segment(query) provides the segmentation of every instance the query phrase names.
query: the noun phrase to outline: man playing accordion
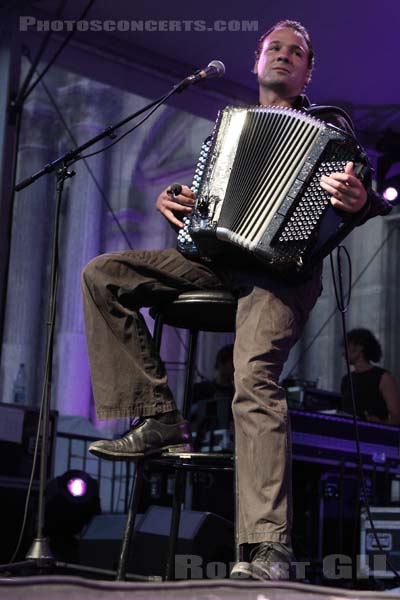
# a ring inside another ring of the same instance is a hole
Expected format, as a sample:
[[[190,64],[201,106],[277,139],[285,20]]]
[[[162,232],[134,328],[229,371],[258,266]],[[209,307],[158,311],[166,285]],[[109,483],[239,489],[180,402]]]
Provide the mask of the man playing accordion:
[[[299,338],[309,315],[321,291],[321,261],[303,280],[296,278],[292,281],[270,273],[265,266],[256,264],[245,267],[216,259],[206,262],[198,258],[189,258],[174,249],[150,251],[127,251],[101,255],[90,262],[83,271],[83,285],[87,339],[94,395],[99,418],[132,418],[132,429],[119,440],[101,440],[92,444],[91,451],[102,458],[121,459],[143,456],[189,443],[189,426],[180,415],[168,386],[166,372],[156,351],[139,308],[175,298],[179,293],[195,290],[230,289],[238,298],[234,351],[235,393],[233,402],[239,498],[238,525],[239,542],[249,550],[248,562],[236,563],[231,576],[246,576],[256,579],[286,579],[292,576],[291,520],[291,461],[287,406],[284,389],[279,385],[279,377],[290,350]],[[259,41],[254,69],[259,85],[259,101],[262,106],[287,107],[307,112],[311,105],[302,92],[310,80],[314,61],[313,49],[308,32],[296,21],[281,21],[265,33]],[[321,178],[320,187],[329,193],[332,206],[337,210],[360,215],[360,221],[389,212],[390,206],[355,175],[353,162],[348,162],[343,172],[334,172]],[[178,196],[166,188],[157,198],[156,207],[175,229],[183,226],[182,218],[191,213],[195,202],[195,194],[184,184]],[[340,110],[312,107],[312,115],[352,133],[351,125]]]

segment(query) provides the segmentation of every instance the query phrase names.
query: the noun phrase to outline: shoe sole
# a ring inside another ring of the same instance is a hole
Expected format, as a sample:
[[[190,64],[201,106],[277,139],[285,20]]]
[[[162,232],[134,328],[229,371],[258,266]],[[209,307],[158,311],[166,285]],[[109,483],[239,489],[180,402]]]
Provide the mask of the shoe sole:
[[[151,449],[145,452],[141,452],[126,454],[104,450],[94,448],[89,450],[90,453],[99,458],[118,461],[124,460],[127,461],[163,453],[164,452],[177,454],[182,453],[189,453],[193,451],[191,444],[181,444],[179,445],[166,446],[155,449]]]
[[[254,577],[253,576],[250,563],[246,562],[242,562],[236,563],[232,569],[230,576],[231,579],[240,579],[238,580],[247,579],[251,579]]]

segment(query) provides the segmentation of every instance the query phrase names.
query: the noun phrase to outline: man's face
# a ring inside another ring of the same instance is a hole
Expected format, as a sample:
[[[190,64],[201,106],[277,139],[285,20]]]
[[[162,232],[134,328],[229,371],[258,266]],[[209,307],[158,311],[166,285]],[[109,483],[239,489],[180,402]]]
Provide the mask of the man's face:
[[[308,66],[308,61],[309,53],[306,42],[301,34],[290,28],[277,28],[264,41],[260,56],[255,65],[254,71],[258,77],[259,84],[264,87],[272,89],[284,94],[288,97],[294,97],[300,94],[310,78],[310,70]]]

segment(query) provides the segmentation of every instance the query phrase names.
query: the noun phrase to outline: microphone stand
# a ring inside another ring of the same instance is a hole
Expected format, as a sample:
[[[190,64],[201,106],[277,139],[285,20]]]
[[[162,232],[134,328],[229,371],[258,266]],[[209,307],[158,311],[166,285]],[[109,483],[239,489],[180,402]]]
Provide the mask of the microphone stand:
[[[71,164],[80,160],[83,151],[107,137],[115,137],[114,132],[125,124],[152,108],[153,112],[175,93],[179,93],[198,80],[190,76],[174,86],[171,91],[115,124],[106,128],[100,133],[78,147],[65,153],[16,185],[14,191],[20,191],[29,186],[46,174],[55,172],[57,181],[55,203],[55,211],[52,242],[52,254],[47,326],[45,369],[42,391],[38,427],[39,431],[40,457],[40,462],[36,535],[23,561],[0,565],[0,572],[17,570],[22,567],[35,567],[39,569],[48,569],[54,566],[71,567],[75,566],[56,562],[44,533],[45,519],[45,491],[47,480],[48,439],[50,416],[50,398],[53,352],[54,330],[58,281],[58,249],[61,207],[63,190],[66,180],[74,176],[76,172],[68,169]]]

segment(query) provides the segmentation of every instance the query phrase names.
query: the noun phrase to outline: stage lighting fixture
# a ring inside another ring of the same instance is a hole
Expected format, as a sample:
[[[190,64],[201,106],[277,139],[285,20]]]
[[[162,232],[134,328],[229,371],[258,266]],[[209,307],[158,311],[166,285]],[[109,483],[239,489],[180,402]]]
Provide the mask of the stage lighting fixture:
[[[383,195],[387,201],[394,202],[398,197],[398,190],[394,187],[389,186],[384,189],[383,194]]]
[[[393,205],[400,204],[400,174],[399,174],[385,180],[382,185],[381,192],[385,198],[387,200]]]
[[[87,486],[84,480],[80,477],[76,478],[73,478],[68,481],[67,486],[68,490],[73,497],[80,497],[84,496],[87,490]]]
[[[81,532],[83,528],[89,524],[93,517],[101,512],[98,482],[88,474],[79,470],[70,470],[49,482],[46,489],[45,520],[46,536],[73,536]]]

